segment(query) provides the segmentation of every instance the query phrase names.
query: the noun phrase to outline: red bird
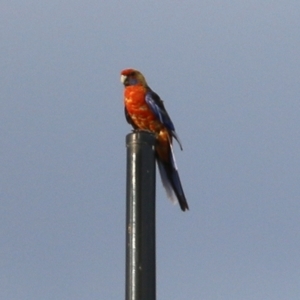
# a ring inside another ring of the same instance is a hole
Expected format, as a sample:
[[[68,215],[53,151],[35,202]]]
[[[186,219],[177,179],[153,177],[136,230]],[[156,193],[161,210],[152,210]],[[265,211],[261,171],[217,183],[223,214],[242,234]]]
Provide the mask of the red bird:
[[[159,169],[162,181],[168,196],[172,202],[179,202],[181,209],[184,211],[189,209],[188,205],[181,183],[177,168],[172,145],[172,138],[176,139],[182,151],[182,146],[178,137],[175,131],[175,128],[164,106],[163,102],[157,94],[150,88],[141,72],[133,69],[126,69],[121,72],[121,81],[125,86],[124,94],[125,114],[127,122],[132,125],[135,130],[143,130],[153,132],[156,137],[156,144],[155,149],[156,155],[156,159]]]

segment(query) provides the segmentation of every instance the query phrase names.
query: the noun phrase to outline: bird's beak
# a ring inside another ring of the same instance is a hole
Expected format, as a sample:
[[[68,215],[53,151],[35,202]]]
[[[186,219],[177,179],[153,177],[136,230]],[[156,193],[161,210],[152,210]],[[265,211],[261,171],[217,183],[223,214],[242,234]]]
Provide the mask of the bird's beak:
[[[127,76],[123,75],[121,75],[121,81],[124,85],[125,83],[125,82],[127,78]]]

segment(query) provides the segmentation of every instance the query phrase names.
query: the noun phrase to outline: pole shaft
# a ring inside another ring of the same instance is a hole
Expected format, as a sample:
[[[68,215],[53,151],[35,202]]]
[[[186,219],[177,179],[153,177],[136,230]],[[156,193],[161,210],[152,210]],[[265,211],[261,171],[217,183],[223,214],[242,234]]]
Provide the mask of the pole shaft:
[[[145,132],[137,132],[126,135],[127,155],[127,160],[126,215],[126,300],[156,300],[156,269],[155,236],[155,154],[154,152],[155,138],[151,133]]]

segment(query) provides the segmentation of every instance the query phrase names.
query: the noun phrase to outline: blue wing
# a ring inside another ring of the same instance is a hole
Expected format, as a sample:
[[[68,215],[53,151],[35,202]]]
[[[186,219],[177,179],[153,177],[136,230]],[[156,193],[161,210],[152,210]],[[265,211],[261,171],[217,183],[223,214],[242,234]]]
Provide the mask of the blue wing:
[[[170,131],[172,135],[177,141],[182,151],[182,145],[178,136],[176,132],[175,131],[175,127],[164,106],[163,102],[159,96],[149,88],[146,94],[145,100],[148,105],[158,120]]]

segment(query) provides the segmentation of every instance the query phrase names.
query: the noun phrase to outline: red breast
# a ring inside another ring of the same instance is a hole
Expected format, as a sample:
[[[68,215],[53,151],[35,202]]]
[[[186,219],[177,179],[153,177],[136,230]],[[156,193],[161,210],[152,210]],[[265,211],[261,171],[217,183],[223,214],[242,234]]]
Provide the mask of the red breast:
[[[151,110],[148,106],[145,100],[146,91],[144,87],[140,86],[129,86],[125,88],[124,97],[124,103],[129,114],[132,119],[137,126],[137,127],[141,129],[153,131],[157,131],[161,124],[156,120],[155,116]]]

